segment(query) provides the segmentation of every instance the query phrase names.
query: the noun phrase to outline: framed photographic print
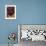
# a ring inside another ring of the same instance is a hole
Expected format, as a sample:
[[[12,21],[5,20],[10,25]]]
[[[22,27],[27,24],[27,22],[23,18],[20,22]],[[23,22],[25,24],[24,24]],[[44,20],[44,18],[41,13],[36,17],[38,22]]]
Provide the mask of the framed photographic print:
[[[16,19],[16,5],[5,5],[5,19]]]

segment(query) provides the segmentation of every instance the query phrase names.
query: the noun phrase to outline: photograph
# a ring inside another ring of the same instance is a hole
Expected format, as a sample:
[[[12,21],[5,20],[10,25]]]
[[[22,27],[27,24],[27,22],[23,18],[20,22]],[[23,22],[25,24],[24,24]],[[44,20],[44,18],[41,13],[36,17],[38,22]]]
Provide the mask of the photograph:
[[[5,5],[5,19],[16,19],[16,5]]]

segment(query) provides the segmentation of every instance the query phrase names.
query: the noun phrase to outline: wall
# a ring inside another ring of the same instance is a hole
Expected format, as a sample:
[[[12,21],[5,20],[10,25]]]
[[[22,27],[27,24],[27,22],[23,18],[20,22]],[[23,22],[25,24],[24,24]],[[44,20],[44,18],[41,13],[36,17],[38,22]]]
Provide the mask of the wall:
[[[16,32],[16,35],[18,31],[17,28],[17,24],[46,24],[46,0],[0,0],[0,44],[4,44],[5,42],[5,44],[9,42],[8,41],[7,37],[10,31],[11,32]],[[16,13],[17,19],[15,20],[5,20],[5,5],[7,4],[15,4],[16,6]],[[17,44],[17,39],[16,42]]]

